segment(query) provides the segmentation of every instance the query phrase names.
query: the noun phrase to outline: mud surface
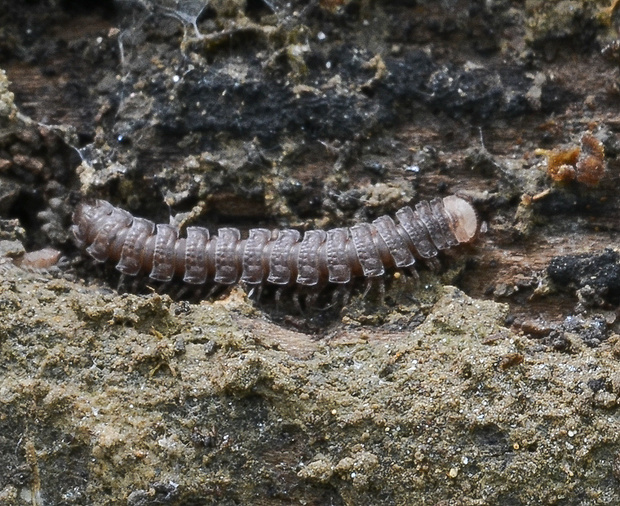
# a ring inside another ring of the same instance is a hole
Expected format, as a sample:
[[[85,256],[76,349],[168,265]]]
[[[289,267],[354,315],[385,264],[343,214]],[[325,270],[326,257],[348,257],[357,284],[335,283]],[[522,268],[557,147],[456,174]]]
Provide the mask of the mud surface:
[[[617,3],[589,1],[528,2],[237,2],[114,1],[0,3],[0,302],[0,504],[612,504],[620,502],[619,360],[618,158],[620,48]],[[154,293],[120,294],[114,269],[94,265],[76,249],[70,233],[71,212],[80,198],[103,198],[149,220],[190,226],[330,228],[370,220],[414,202],[459,191],[473,201],[488,229],[472,247],[441,259],[441,270],[420,269],[419,283],[400,272],[362,298],[363,285],[328,312],[289,313],[290,297],[269,293],[256,305],[240,287],[197,303]],[[38,257],[35,271],[23,251],[54,247],[64,255],[59,264]]]

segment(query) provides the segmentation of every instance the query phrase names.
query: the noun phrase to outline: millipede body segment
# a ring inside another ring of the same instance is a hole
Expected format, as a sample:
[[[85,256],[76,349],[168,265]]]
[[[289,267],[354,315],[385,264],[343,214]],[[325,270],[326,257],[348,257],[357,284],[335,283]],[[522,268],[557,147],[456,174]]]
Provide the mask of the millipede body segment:
[[[102,200],[79,203],[73,215],[73,232],[79,246],[98,262],[113,261],[121,273],[132,276],[142,274],[161,282],[168,282],[176,277],[191,285],[210,284],[229,285],[242,281],[249,285],[271,284],[277,286],[322,286],[329,283],[344,284],[357,277],[373,278],[383,276],[387,270],[413,267],[417,260],[430,260],[441,251],[472,241],[478,233],[478,218],[473,206],[463,198],[453,195],[420,202],[414,208],[405,207],[396,212],[396,221],[388,216],[382,216],[369,223],[361,223],[348,228],[306,231],[303,235],[295,229],[270,230],[261,228],[250,229],[247,238],[242,240],[240,230],[233,228],[220,228],[215,236],[211,236],[205,227],[188,227],[184,238],[176,228],[137,217]]]

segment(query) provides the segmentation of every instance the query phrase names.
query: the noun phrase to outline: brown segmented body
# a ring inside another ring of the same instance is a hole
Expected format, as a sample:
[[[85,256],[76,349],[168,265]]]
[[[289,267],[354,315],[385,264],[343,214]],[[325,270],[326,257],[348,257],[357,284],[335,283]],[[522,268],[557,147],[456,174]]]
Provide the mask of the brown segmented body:
[[[269,230],[260,228],[249,230],[247,239],[242,239],[240,231],[234,228],[222,228],[212,237],[206,228],[188,226],[186,237],[180,237],[176,228],[135,217],[103,200],[80,203],[73,214],[73,231],[79,246],[85,249],[97,262],[113,261],[120,272],[127,275],[147,274],[154,280],[167,283],[176,277],[192,285],[207,284],[229,285],[242,281],[249,285],[304,286],[322,286],[329,283],[344,284],[358,277],[374,278],[383,276],[387,270],[413,267],[417,260],[431,260],[440,251],[473,241],[478,232],[479,224],[474,207],[465,199],[454,195],[417,203],[415,209],[405,207],[396,212],[396,222],[390,216],[382,216],[371,222],[326,231],[312,230],[303,233],[293,229]]]

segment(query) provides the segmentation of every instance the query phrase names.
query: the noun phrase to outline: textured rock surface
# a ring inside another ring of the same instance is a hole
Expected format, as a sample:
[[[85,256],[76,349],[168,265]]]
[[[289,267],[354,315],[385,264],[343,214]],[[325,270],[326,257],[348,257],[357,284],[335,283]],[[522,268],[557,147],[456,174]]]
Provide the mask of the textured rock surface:
[[[0,286],[2,367],[0,441],[6,456],[0,467],[2,499],[10,503],[104,503],[112,498],[134,504],[206,502],[220,504],[404,504],[425,500],[431,503],[458,497],[465,504],[495,503],[615,502],[619,424],[615,414],[620,377],[616,370],[620,343],[615,337],[596,349],[585,347],[573,333],[571,354],[555,352],[504,327],[508,306],[471,299],[453,287],[445,287],[428,318],[413,332],[377,332],[374,328],[342,329],[320,342],[262,321],[237,295],[222,302],[196,304],[172,303],[168,297],[108,294],[64,280],[40,280],[15,268],[7,269]],[[32,326],[24,333],[24,321]]]

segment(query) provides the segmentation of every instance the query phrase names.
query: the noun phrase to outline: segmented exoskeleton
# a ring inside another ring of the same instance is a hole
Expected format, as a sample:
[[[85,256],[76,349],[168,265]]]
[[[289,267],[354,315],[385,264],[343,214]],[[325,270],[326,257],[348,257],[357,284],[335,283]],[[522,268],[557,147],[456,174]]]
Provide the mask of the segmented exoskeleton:
[[[112,261],[121,273],[132,276],[142,273],[157,281],[168,282],[177,277],[192,285],[208,284],[230,285],[241,281],[251,286],[266,284],[281,286],[321,287],[329,283],[345,284],[357,277],[375,278],[382,276],[390,269],[412,268],[417,259],[431,260],[441,251],[472,241],[478,233],[478,219],[473,207],[466,199],[454,195],[417,203],[416,208],[404,207],[396,212],[397,222],[388,216],[382,216],[369,223],[361,223],[348,228],[337,228],[329,230],[309,230],[303,234],[293,229],[270,230],[261,228],[250,229],[247,238],[242,240],[240,230],[233,228],[220,228],[214,237],[204,227],[188,227],[184,238],[175,227],[135,217],[105,201],[81,202],[73,214],[73,231],[79,245],[99,262]]]

